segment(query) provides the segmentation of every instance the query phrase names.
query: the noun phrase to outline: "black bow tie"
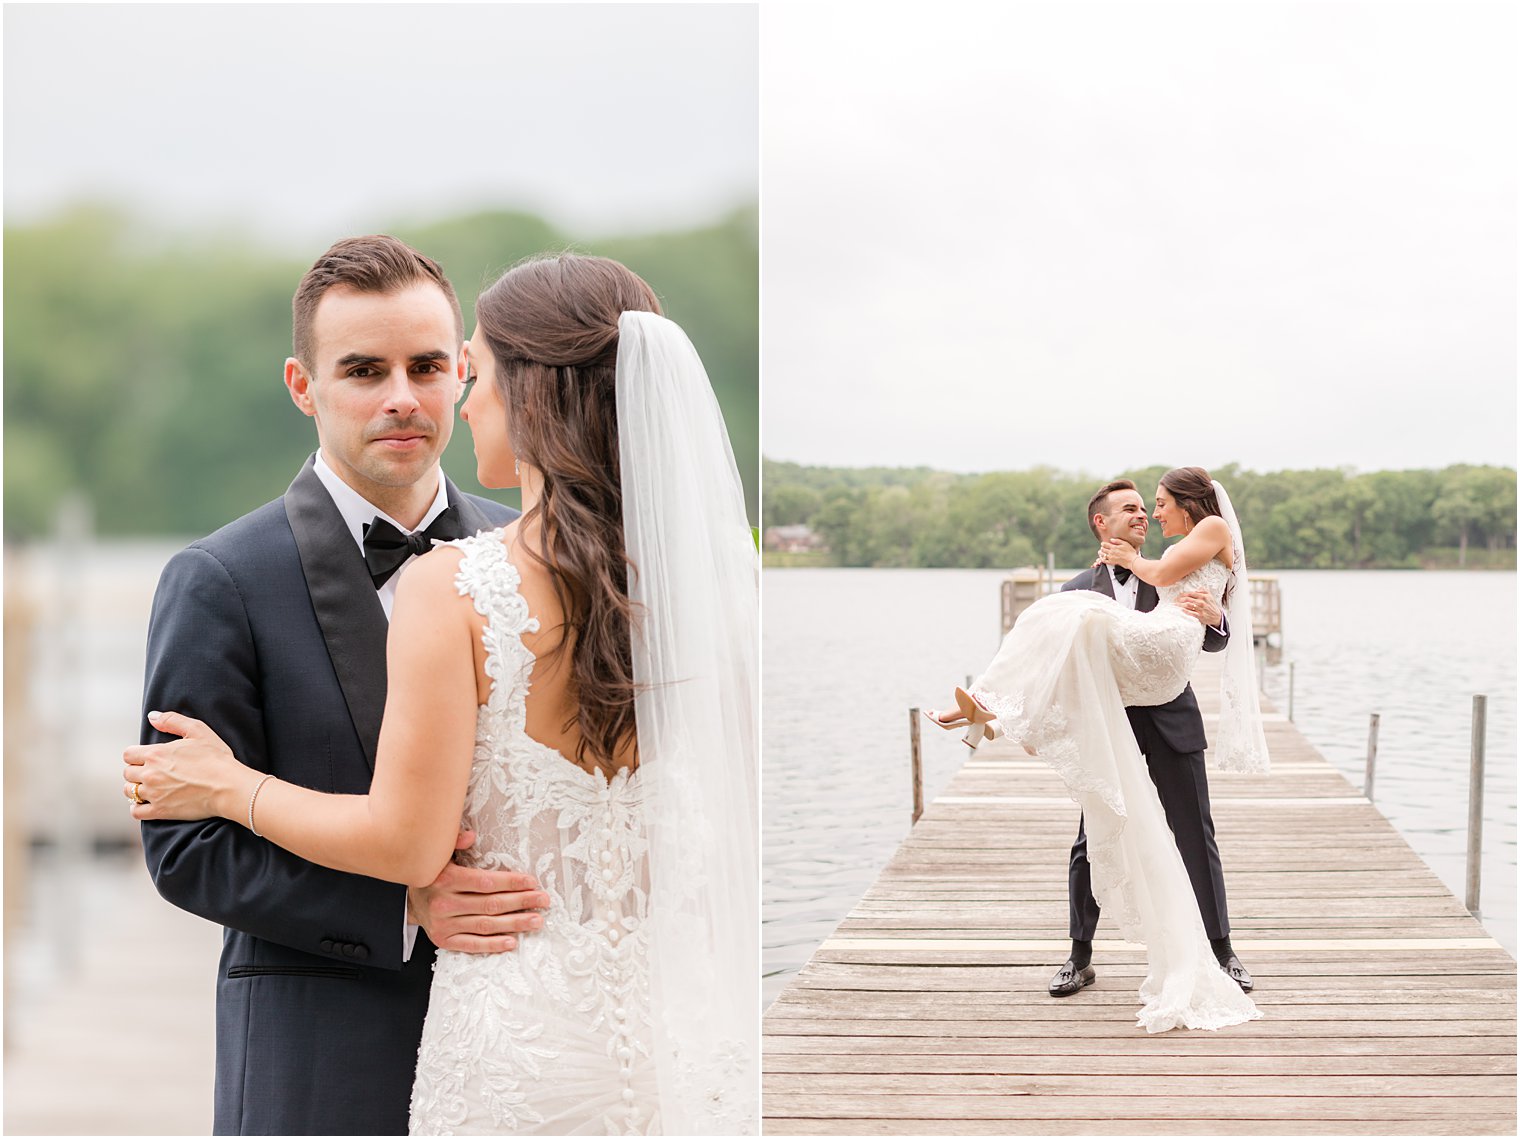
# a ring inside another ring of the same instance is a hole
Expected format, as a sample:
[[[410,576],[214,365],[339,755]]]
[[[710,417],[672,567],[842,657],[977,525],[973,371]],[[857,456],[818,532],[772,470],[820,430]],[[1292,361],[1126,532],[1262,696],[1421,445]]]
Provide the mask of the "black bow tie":
[[[1117,566],[1110,566],[1111,569],[1118,584],[1122,585],[1126,584],[1132,575],[1132,570],[1128,568]]]
[[[402,532],[386,520],[378,518],[365,525],[363,543],[364,558],[376,589],[381,588],[410,556],[423,554],[430,550],[434,540],[451,540],[464,536],[457,507],[451,506],[444,511],[424,530],[408,534]]]

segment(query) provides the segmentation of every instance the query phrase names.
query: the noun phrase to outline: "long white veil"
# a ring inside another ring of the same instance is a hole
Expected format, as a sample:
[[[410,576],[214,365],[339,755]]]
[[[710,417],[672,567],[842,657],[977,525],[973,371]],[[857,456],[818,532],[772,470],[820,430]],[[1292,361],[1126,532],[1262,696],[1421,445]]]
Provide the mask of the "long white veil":
[[[625,312],[619,322],[616,386],[625,540],[631,563],[629,590],[634,605],[633,650],[637,724],[650,864],[651,1003],[664,1134],[749,1134],[758,1131],[758,638],[758,566],[736,465],[720,410],[697,352],[678,325],[650,312]]]
[[[1252,616],[1251,590],[1240,524],[1225,488],[1215,479],[1212,484],[1223,516],[1231,532],[1233,568],[1227,612],[1230,636],[1224,652],[1219,730],[1214,752],[1215,764],[1224,771],[1266,773],[1270,764],[1261,716],[1256,674]]]

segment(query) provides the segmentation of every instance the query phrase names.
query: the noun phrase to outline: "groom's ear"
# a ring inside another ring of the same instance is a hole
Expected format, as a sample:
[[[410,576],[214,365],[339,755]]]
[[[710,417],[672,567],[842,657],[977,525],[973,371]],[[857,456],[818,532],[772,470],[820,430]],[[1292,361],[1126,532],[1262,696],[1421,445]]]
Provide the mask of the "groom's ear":
[[[305,367],[298,358],[290,357],[285,361],[284,382],[294,403],[306,416],[314,416],[315,410],[309,389],[311,378]]]

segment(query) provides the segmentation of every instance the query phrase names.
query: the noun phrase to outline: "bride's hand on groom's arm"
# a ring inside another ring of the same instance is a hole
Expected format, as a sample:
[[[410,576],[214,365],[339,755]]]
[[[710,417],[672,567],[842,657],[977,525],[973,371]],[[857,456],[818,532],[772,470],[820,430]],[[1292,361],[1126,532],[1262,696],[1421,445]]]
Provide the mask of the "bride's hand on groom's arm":
[[[517,947],[519,934],[542,929],[543,917],[538,911],[549,907],[550,897],[538,889],[538,884],[531,874],[466,867],[450,862],[429,887],[408,887],[408,920],[422,927],[436,947],[452,951],[485,954],[509,951]],[[475,841],[473,832],[465,831],[460,834],[456,849],[466,849]]]
[[[132,817],[139,820],[195,820],[218,817],[236,819],[262,775],[240,763],[222,739],[205,722],[173,712],[151,712],[148,717],[152,726],[161,733],[182,737],[165,743],[133,746],[123,751],[125,792],[131,804]]]

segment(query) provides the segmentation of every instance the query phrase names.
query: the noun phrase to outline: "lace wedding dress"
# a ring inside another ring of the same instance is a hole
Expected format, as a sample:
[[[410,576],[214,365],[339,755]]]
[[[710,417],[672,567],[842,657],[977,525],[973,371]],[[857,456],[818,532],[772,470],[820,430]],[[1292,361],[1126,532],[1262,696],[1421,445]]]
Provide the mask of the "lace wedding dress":
[[[1022,613],[994,659],[970,691],[992,711],[1010,740],[1038,754],[1055,768],[1084,812],[1094,893],[1105,915],[1117,917],[1125,937],[1147,946],[1148,974],[1140,989],[1139,1025],[1152,1033],[1179,1027],[1215,1029],[1261,1016],[1251,999],[1221,970],[1207,940],[1190,882],[1126,715],[1125,705],[1162,705],[1182,693],[1201,649],[1204,627],[1175,603],[1182,593],[1203,587],[1219,602],[1231,572],[1215,559],[1159,591],[1156,609],[1142,614],[1091,590],[1071,590],[1042,599]]]
[[[652,1050],[649,949],[646,926],[650,864],[642,808],[642,770],[620,772],[610,780],[581,768],[525,734],[526,701],[534,659],[520,637],[538,627],[518,589],[519,578],[497,531],[451,543],[465,552],[455,581],[485,619],[486,672],[493,682],[489,702],[480,708],[464,821],[478,836],[464,858],[471,866],[530,871],[551,899],[542,930],[521,937],[516,951],[487,955],[438,951],[412,1099],[410,1133],[426,1135],[526,1133],[565,1135],[658,1133],[662,1130]]]

